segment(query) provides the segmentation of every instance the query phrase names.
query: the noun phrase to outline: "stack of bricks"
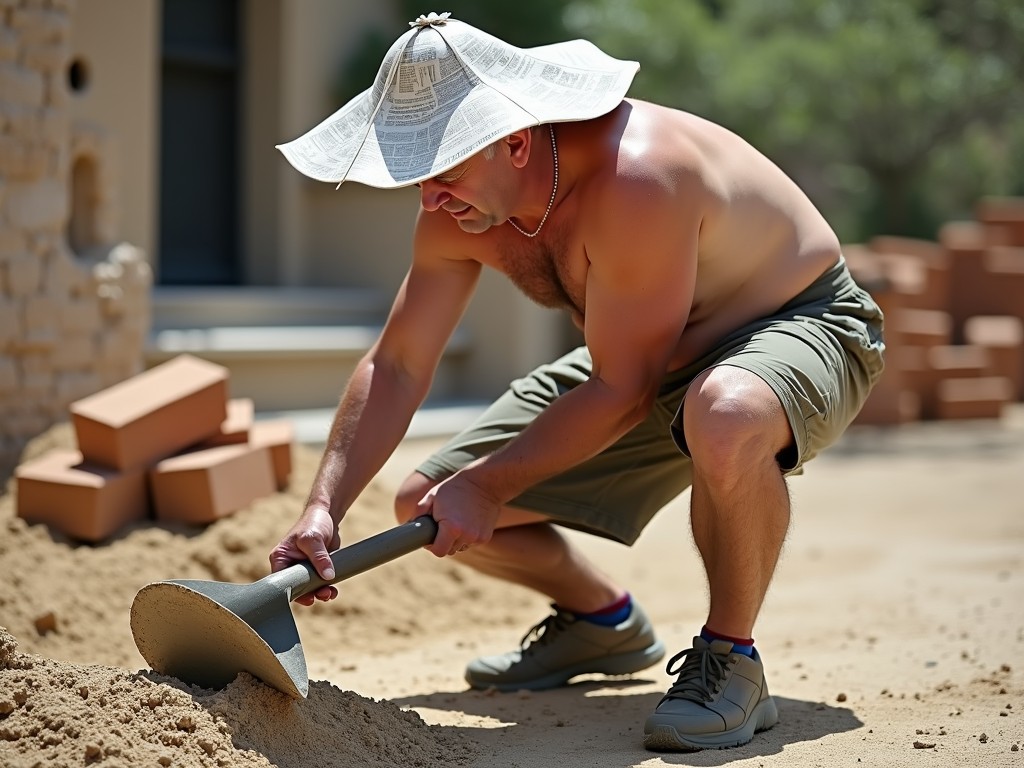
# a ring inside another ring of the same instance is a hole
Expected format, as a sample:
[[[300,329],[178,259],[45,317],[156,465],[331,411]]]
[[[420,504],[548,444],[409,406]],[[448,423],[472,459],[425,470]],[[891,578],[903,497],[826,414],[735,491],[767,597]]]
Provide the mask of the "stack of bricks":
[[[91,542],[103,541],[128,523],[154,518],[164,523],[207,524],[241,509],[258,499],[286,487],[291,469],[292,428],[288,421],[255,421],[251,399],[228,399],[228,369],[188,355],[181,356],[72,404],[69,409],[78,449],[54,449],[39,458],[24,463],[15,469],[18,515],[31,523],[44,523],[74,539]]]
[[[950,222],[941,228],[937,242],[885,236],[874,238],[864,246],[848,246],[843,249],[852,272],[879,303],[886,315],[886,371],[857,418],[858,423],[898,424],[916,420],[1000,418],[1007,404],[1024,399],[1024,198],[985,198],[977,203],[974,221]]]
[[[149,319],[151,272],[142,251],[117,240],[114,182],[109,160],[109,138],[99,130],[73,121],[70,114],[71,0],[0,0],[0,456],[15,456],[26,442],[63,418],[70,403],[139,372]]]

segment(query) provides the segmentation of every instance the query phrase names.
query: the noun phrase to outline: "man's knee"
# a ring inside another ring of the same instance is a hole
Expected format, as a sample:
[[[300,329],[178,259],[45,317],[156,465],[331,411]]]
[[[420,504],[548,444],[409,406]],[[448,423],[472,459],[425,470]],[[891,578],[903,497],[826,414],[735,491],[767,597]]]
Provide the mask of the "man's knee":
[[[397,492],[395,500],[395,514],[399,523],[404,523],[418,516],[417,504],[431,488],[437,485],[438,481],[433,480],[418,472],[413,472],[404,481]]]
[[[769,385],[756,374],[733,366],[721,366],[710,369],[695,379],[686,396],[683,417],[686,442],[696,468],[707,474],[711,473],[736,478],[761,463],[774,462],[777,455],[792,444],[793,438],[786,414],[779,399]]]

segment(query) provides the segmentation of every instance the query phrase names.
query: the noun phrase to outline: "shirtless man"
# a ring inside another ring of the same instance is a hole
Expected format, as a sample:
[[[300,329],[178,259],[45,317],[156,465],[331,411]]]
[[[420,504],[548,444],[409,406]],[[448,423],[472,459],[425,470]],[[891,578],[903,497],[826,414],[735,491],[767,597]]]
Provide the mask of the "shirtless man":
[[[508,691],[554,687],[581,673],[633,673],[661,660],[665,649],[631,595],[572,548],[557,526],[577,528],[631,544],[657,510],[690,486],[692,531],[707,574],[710,602],[706,623],[691,645],[668,662],[676,681],[645,724],[645,745],[652,749],[686,750],[743,744],[778,718],[751,635],[787,531],[790,509],[785,478],[842,433],[882,370],[881,315],[847,271],[836,235],[805,195],[768,159],[730,131],[689,113],[624,98],[602,116],[516,129],[451,168],[419,181],[421,208],[415,229],[412,264],[378,342],[363,359],[344,393],[307,507],[270,557],[275,570],[307,557],[328,580],[329,557],[344,512],[393,451],[430,386],[438,361],[486,266],[502,272],[537,303],[569,311],[584,334],[585,346],[519,380],[473,425],[407,478],[395,503],[400,521],[429,513],[440,525],[430,551],[547,595],[555,610],[512,652],[471,662],[465,675],[470,686]],[[338,591],[325,586],[314,597],[330,600]]]

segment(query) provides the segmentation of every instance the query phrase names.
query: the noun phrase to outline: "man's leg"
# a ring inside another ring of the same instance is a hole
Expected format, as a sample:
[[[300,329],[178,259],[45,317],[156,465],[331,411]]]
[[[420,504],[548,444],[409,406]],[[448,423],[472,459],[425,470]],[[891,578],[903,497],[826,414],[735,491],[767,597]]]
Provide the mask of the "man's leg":
[[[537,591],[553,600],[554,612],[529,631],[518,649],[508,653],[474,659],[466,668],[466,681],[475,688],[494,688],[501,691],[536,690],[563,685],[575,676],[588,673],[629,674],[646,668],[663,659],[664,649],[642,609],[619,586],[587,560],[543,515],[516,508],[505,508],[490,541],[455,556],[457,560],[485,574]],[[396,513],[401,522],[417,515],[416,504],[436,482],[416,472],[403,484],[396,501]]]
[[[702,374],[691,386],[684,405],[684,427],[689,448],[695,464],[691,500],[691,523],[695,542],[703,560],[710,588],[710,606],[707,627],[715,632],[738,638],[749,638],[772,577],[789,524],[790,506],[788,491],[776,457],[792,443],[792,433],[783,407],[768,384],[751,372],[736,367],[720,366]]]
[[[626,592],[592,564],[541,514],[514,508],[506,508],[500,516],[497,529],[489,542],[456,555],[457,560],[483,573],[533,590],[545,595],[566,610],[579,613],[598,611],[622,597]],[[416,503],[438,482],[414,472],[403,484],[396,498],[396,515],[401,523],[417,515]]]
[[[705,628],[691,647],[669,662],[669,672],[679,676],[645,726],[645,745],[652,749],[679,750],[735,746],[749,741],[755,732],[773,726],[778,718],[774,702],[768,694],[760,658],[752,646],[732,641],[749,639],[776,566],[789,523],[789,496],[776,456],[793,442],[786,413],[774,392],[759,376],[738,367],[720,366],[698,375],[685,397],[683,420],[686,443],[695,464],[690,510],[693,535],[707,573],[711,605]]]

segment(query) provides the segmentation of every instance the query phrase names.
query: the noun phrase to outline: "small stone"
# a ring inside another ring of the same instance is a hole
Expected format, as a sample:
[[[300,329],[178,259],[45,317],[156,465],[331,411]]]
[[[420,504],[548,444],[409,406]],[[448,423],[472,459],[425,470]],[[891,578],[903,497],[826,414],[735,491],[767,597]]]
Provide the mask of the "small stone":
[[[979,742],[984,744],[988,742],[989,738],[986,733],[982,733],[979,737]]]
[[[843,702],[847,701],[847,696],[845,693],[841,692],[837,695],[836,700],[838,702]]]
[[[34,620],[35,628],[40,636],[44,636],[49,633],[57,631],[57,620],[54,611],[50,611],[37,617]]]
[[[935,747],[935,743],[927,743],[915,740],[913,743],[913,748],[918,749],[931,749]]]

